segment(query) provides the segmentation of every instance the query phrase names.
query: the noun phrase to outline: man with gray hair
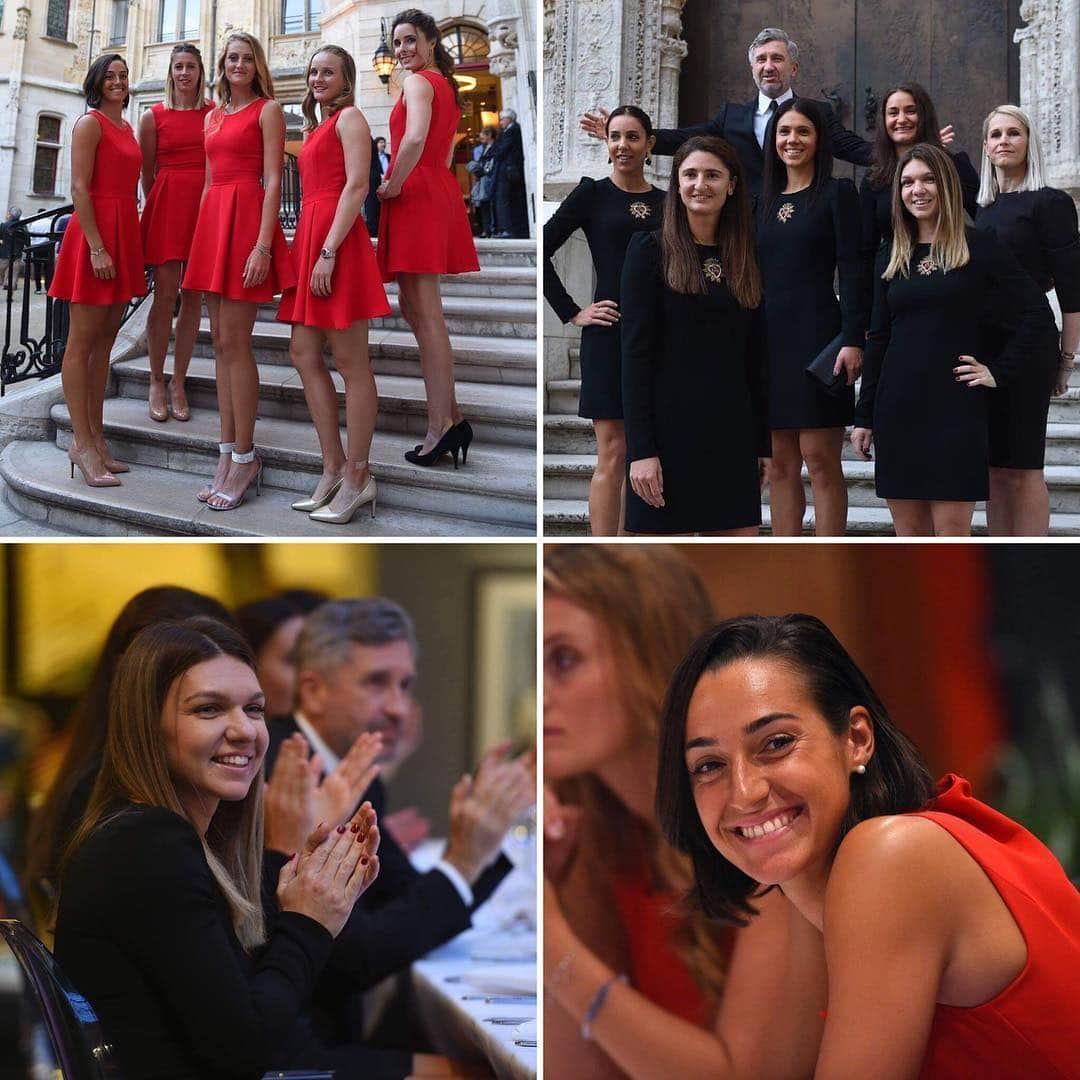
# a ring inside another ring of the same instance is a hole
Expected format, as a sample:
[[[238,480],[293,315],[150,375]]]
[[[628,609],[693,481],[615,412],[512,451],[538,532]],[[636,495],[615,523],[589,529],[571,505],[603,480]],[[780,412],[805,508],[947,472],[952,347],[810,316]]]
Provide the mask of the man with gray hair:
[[[490,151],[494,165],[492,175],[492,200],[494,204],[495,236],[501,238],[527,238],[529,234],[528,214],[526,197],[525,168],[522,134],[514,109],[505,109],[499,113],[499,126],[503,131]]]
[[[684,142],[695,136],[718,136],[731,143],[745,172],[748,190],[751,195],[760,194],[764,162],[763,149],[766,128],[780,105],[795,95],[792,82],[799,69],[797,43],[782,29],[767,26],[757,35],[747,50],[751,73],[758,90],[756,98],[744,104],[728,103],[709,121],[681,128],[657,130],[653,154],[673,155]],[[844,127],[826,102],[815,102],[824,112],[835,158],[858,165],[870,165],[873,145]],[[589,134],[602,139],[608,111],[599,108],[596,113],[587,113],[580,119],[581,126]]]
[[[444,855],[428,873],[420,874],[391,835],[381,830],[378,879],[358,902],[335,945],[330,966],[320,979],[312,1020],[320,1037],[337,1043],[359,1036],[360,993],[388,975],[397,972],[470,926],[470,914],[490,896],[512,866],[499,849],[510,824],[535,801],[535,771],[527,762],[506,759],[506,747],[497,747],[455,785],[449,800],[449,839]],[[295,647],[297,678],[296,705],[293,715],[270,721],[270,744],[267,754],[268,804],[293,787],[280,781],[278,770],[289,773],[293,782],[314,769],[326,777],[304,802],[309,813],[335,825],[346,822],[363,797],[383,816],[386,792],[379,778],[363,791],[371,758],[356,754],[371,732],[382,738],[377,761],[393,759],[413,709],[418,649],[413,621],[400,605],[383,597],[330,601],[309,614]],[[318,822],[295,812],[292,834],[267,833],[267,873],[275,874]],[[297,764],[296,747],[301,734],[318,760],[313,766],[304,747]]]

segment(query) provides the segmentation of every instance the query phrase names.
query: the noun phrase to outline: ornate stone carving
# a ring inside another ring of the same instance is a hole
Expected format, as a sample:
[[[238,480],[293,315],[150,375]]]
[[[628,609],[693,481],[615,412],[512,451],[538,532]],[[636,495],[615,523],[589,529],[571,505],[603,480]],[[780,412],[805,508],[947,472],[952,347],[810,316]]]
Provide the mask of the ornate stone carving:
[[[25,40],[28,38],[31,10],[28,3],[23,3],[16,9],[16,21],[13,35],[16,40]]]

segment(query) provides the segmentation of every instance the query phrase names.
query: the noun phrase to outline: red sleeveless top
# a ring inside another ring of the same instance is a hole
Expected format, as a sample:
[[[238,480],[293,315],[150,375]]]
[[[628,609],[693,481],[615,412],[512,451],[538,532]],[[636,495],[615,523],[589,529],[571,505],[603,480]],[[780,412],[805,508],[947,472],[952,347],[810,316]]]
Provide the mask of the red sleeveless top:
[[[937,796],[917,815],[934,821],[952,835],[985,872],[1013,916],[1027,944],[1028,960],[1020,974],[992,1000],[972,1008],[937,1005],[921,1076],[925,1080],[969,1080],[983,1077],[994,1080],[1055,1080],[1080,1077],[1080,897],[1055,857],[1039,840],[1020,825],[972,797],[970,782],[950,773],[939,782]]]

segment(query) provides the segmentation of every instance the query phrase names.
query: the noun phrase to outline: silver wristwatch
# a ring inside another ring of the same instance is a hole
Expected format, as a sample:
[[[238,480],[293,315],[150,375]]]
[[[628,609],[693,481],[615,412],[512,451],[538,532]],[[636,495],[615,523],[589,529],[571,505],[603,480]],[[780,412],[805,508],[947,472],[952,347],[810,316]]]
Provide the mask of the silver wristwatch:
[[[320,258],[328,260],[333,259],[336,255],[336,250],[324,247],[320,251]]]

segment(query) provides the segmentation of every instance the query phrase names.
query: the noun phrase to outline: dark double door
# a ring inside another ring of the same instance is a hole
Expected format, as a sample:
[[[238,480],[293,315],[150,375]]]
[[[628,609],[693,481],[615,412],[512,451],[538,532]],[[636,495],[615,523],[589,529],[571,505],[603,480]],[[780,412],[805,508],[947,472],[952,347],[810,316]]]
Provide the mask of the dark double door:
[[[965,149],[978,168],[983,117],[995,106],[1018,99],[1018,48],[1011,39],[1019,22],[1019,0],[808,0],[797,2],[755,0],[687,0],[683,12],[683,37],[689,48],[680,76],[679,124],[702,121],[716,114],[725,102],[746,102],[756,95],[747,60],[748,45],[764,26],[783,28],[800,46],[800,69],[794,84],[799,94],[832,101],[845,126],[871,141],[884,91],[902,81],[918,81],[929,91],[942,124],[953,123],[958,134],[952,149]],[[838,165],[836,175],[853,175],[849,166]]]

